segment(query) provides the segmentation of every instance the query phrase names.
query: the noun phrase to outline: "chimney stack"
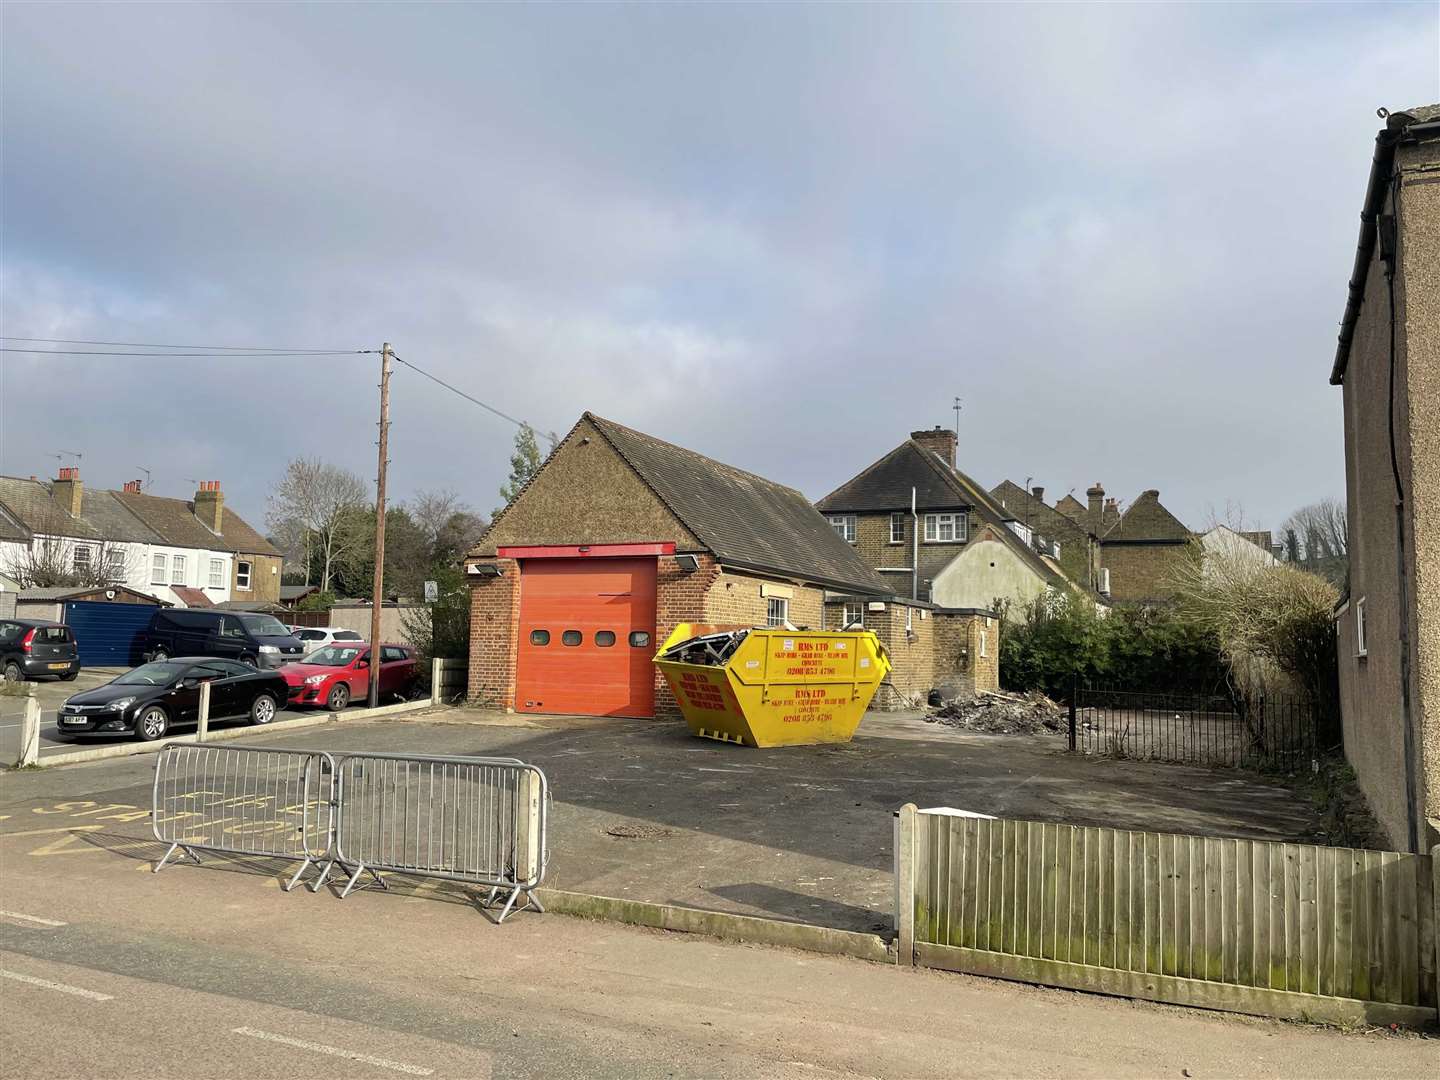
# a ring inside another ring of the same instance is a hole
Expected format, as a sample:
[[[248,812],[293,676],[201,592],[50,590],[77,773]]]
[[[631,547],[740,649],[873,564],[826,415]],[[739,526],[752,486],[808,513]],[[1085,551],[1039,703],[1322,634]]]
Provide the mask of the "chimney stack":
[[[909,437],[926,449],[937,454],[949,467],[954,468],[956,464],[957,433],[937,425],[933,430],[912,431]]]
[[[1091,488],[1087,489],[1088,509],[1088,529],[1093,535],[1098,536],[1102,534],[1103,512],[1103,506],[1105,495],[1105,488],[1097,481]]]
[[[137,480],[127,481],[123,486],[124,493],[141,493],[141,481]]]
[[[202,481],[194,498],[194,514],[208,529],[217,534],[223,533],[223,497],[219,481]]]
[[[83,498],[83,485],[77,467],[60,467],[57,479],[52,484],[51,490],[52,496],[71,516],[78,517],[81,513]]]
[[[1033,486],[1031,490],[1031,494],[1034,499],[1042,503],[1044,502],[1044,486]]]

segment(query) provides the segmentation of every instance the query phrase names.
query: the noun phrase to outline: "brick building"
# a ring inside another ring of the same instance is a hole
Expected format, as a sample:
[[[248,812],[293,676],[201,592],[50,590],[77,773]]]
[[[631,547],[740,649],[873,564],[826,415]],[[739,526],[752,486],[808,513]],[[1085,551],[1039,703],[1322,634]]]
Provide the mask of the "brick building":
[[[866,565],[882,576],[896,594],[924,600],[948,610],[989,611],[1001,599],[1022,606],[1050,589],[1074,589],[1094,595],[1066,575],[1052,545],[1038,551],[1033,532],[955,464],[956,432],[937,428],[915,432],[903,443],[816,503],[838,534],[852,545]]]
[[[681,621],[716,625],[821,627],[827,592],[882,599],[889,589],[833,531],[800,492],[586,412],[516,498],[499,514],[466,558],[471,594],[470,698],[516,711],[649,717],[674,713],[673,697],[651,663],[659,645]]]

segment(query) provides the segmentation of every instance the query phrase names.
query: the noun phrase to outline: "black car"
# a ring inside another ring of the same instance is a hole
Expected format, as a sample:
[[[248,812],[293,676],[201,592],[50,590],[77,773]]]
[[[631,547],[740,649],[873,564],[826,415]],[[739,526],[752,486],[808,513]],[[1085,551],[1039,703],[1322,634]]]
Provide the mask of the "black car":
[[[82,668],[76,641],[69,627],[62,623],[37,619],[13,618],[0,620],[0,668],[6,681],[15,682],[44,675],[55,676],[66,681],[73,680]]]
[[[211,684],[210,718],[248,717],[253,724],[270,723],[289,694],[285,678],[275,671],[263,671],[238,661],[207,657],[188,656],[148,663],[131,670],[103,686],[71,696],[60,709],[57,723],[60,734],[134,735],[145,742],[158,739],[177,727],[197,724],[201,684]]]
[[[204,656],[231,659],[259,668],[276,668],[301,658],[305,648],[286,626],[273,616],[264,614],[219,611],[211,609],[157,609],[148,628],[138,636],[136,648],[143,661],[159,661],[178,656]]]

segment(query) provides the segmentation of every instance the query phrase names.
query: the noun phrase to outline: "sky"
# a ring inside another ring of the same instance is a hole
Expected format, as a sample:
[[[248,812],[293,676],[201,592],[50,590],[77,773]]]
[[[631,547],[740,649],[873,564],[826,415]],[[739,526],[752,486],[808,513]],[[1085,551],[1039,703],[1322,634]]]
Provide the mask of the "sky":
[[[1440,101],[1440,7],[1434,4],[1076,5],[30,5],[0,6],[0,315],[6,336],[173,344],[372,349],[389,340],[401,357],[542,431],[565,432],[585,409],[798,488],[817,500],[921,428],[952,424],[960,396],[959,465],[988,487],[1006,478],[1045,486],[1050,501],[1099,481],[1124,503],[1149,487],[1192,528],[1228,516],[1274,528],[1297,506],[1344,492],[1340,391],[1327,384],[1380,108]],[[322,457],[374,479],[378,365],[375,355],[257,359],[46,356],[0,353],[0,473],[54,475],[59,450],[77,450],[86,483],[114,488],[150,469],[155,494],[191,496],[196,479],[220,479],[229,505],[260,525],[269,492],[294,456]],[[488,513],[507,474],[514,427],[401,366],[392,381],[390,499],[446,487]]]

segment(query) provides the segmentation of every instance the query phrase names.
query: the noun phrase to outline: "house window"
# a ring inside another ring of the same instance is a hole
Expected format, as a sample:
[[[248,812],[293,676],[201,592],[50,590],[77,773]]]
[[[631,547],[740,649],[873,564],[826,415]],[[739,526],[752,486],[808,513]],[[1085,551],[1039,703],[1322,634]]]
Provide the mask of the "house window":
[[[842,623],[842,629],[853,627],[858,628],[864,628],[864,603],[847,603],[843,604]]]
[[[151,583],[159,585],[165,584],[167,571],[167,559],[166,555],[157,553],[153,555]]]
[[[926,542],[945,543],[966,543],[968,532],[968,520],[966,512],[926,514],[924,518],[924,538]]]
[[[171,561],[171,584],[184,586],[187,582],[187,558],[182,555],[174,555]]]
[[[1111,591],[1110,572],[1110,568],[1100,568],[1100,577],[1099,590],[1102,594],[1109,595]]]
[[[1358,657],[1364,657],[1368,656],[1367,639],[1366,608],[1366,600],[1362,596],[1355,605],[1356,613],[1356,631],[1357,637],[1356,648]]]
[[[224,567],[224,560],[211,558],[209,561],[208,580],[208,587],[219,589],[224,587],[224,579],[223,575]]]
[[[236,568],[236,588],[239,590],[249,590],[251,587],[252,565],[249,561],[237,561]]]
[[[111,548],[106,552],[107,561],[108,579],[113,583],[123,583],[127,577],[126,554],[124,550],[119,548]]]
[[[91,548],[87,545],[76,545],[73,550],[73,568],[76,573],[87,573],[91,566]]]
[[[905,523],[906,515],[903,513],[893,513],[890,518],[890,529],[889,542],[893,544],[903,543],[905,539]]]
[[[782,628],[788,621],[788,598],[770,597],[767,601],[767,628]]]
[[[852,543],[856,542],[856,515],[835,515],[828,517],[828,521],[838,534],[847,542]]]

